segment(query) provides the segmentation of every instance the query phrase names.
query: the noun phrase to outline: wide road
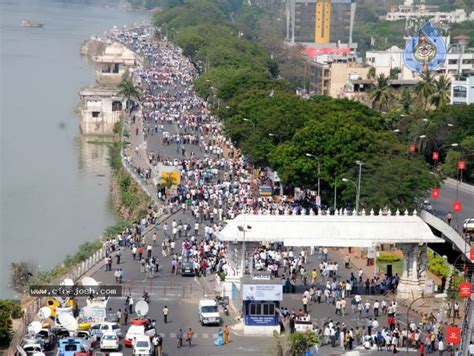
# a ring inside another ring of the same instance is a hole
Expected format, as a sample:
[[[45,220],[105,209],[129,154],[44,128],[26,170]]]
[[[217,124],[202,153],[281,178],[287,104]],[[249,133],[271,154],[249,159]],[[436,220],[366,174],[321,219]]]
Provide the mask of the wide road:
[[[453,213],[453,220],[454,224],[461,226],[463,222],[466,218],[474,217],[474,186],[459,182],[453,179],[447,179],[442,186],[440,199],[436,200],[432,199],[432,204],[438,216],[445,218],[448,212],[452,210],[452,202],[456,200],[461,201],[463,208],[460,213]]]

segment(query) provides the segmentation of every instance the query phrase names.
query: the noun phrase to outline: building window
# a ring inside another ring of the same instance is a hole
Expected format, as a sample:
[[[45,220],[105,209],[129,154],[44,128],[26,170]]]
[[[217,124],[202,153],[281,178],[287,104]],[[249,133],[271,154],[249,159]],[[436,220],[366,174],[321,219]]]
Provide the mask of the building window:
[[[92,113],[92,117],[96,118],[99,117],[100,113],[99,111],[93,111]]]
[[[468,97],[467,96],[467,88],[463,86],[455,86],[453,89],[453,97],[464,98]]]
[[[112,104],[112,111],[114,112],[118,111],[122,111],[122,102],[120,101],[113,101]]]
[[[250,303],[249,306],[249,315],[275,315],[275,304],[273,303]]]
[[[463,59],[462,62],[462,64],[472,64],[473,62],[473,60],[471,59]]]
[[[448,64],[453,65],[457,64],[458,62],[458,60],[456,59],[449,59],[448,62]]]

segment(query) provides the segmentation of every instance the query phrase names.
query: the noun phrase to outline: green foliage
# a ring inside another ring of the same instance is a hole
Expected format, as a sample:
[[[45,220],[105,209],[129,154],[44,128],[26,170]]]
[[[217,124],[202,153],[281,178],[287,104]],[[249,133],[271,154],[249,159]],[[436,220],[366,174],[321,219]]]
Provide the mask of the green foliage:
[[[115,171],[122,169],[122,161],[120,153],[121,151],[122,144],[119,140],[113,143],[113,144],[110,148],[110,162],[111,168]]]
[[[105,231],[104,232],[104,237],[107,238],[111,238],[116,236],[116,235],[132,225],[132,222],[128,220],[122,220],[117,223],[117,224],[107,227]]]
[[[474,20],[470,20],[472,21],[465,21],[461,23],[452,24],[450,30],[451,34],[451,38],[453,38],[460,35],[465,35],[469,37],[470,37],[470,42],[467,47],[473,47],[474,45]],[[473,10],[472,8],[471,11]]]
[[[25,292],[30,282],[34,272],[33,267],[29,263],[23,262],[12,262],[11,265],[10,285],[16,292],[21,293]]]
[[[366,51],[371,49],[380,50],[384,50],[394,45],[404,49],[405,41],[402,35],[406,33],[405,28],[405,21],[388,21],[382,20],[380,21],[356,21],[354,28],[354,33],[353,37],[354,41],[358,43],[359,49],[362,53],[363,56]],[[373,38],[375,43],[373,47],[371,45],[371,38]],[[360,12],[357,8],[356,15]],[[373,12],[371,16],[376,16]]]
[[[440,277],[448,277],[450,271],[450,267],[443,257],[436,255],[431,251],[429,249],[428,254],[428,262],[427,267],[429,271],[436,275]]]
[[[0,300],[0,347],[7,347],[9,344],[13,335],[12,318],[14,319],[21,318],[23,313],[21,306],[10,301],[6,300]]]
[[[113,133],[117,135],[121,135],[123,128],[123,121],[122,119],[118,121],[114,124],[113,131]]]
[[[401,257],[393,252],[381,251],[378,257],[377,256],[377,261],[380,262],[391,263],[401,261]]]
[[[319,337],[313,332],[309,331],[305,333],[294,333],[290,334],[290,338],[292,353],[292,355],[298,356],[300,355],[304,355],[307,350],[315,345],[320,343]]]

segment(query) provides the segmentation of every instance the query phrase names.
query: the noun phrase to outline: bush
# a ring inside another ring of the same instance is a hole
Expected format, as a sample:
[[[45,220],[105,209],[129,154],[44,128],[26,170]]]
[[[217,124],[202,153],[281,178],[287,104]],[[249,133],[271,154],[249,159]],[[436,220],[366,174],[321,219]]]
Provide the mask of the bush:
[[[16,291],[20,293],[25,292],[33,276],[33,267],[26,262],[12,262],[11,265],[11,270],[10,283],[12,288]]]
[[[377,258],[378,263],[379,262],[392,263],[401,261],[402,259],[400,256],[395,254],[396,253],[388,252],[380,252],[380,254]]]
[[[442,257],[438,255],[434,255],[432,251],[428,251],[428,270],[434,274],[440,277],[446,277],[449,275],[450,269],[449,264]]]
[[[18,305],[10,301],[4,300],[0,300],[0,347],[8,346],[11,340],[13,333],[12,322],[12,318],[22,318],[23,312],[20,305]]]

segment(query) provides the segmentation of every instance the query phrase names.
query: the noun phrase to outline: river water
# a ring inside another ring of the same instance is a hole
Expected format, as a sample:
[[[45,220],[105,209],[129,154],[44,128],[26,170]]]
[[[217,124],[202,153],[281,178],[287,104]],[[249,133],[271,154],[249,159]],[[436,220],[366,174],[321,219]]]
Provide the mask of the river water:
[[[49,269],[63,260],[66,255],[74,253],[82,242],[97,239],[107,226],[114,224],[117,220],[112,207],[109,190],[110,173],[107,146],[92,143],[90,138],[81,137],[79,130],[79,120],[74,110],[78,102],[78,91],[82,86],[94,83],[95,77],[94,67],[79,55],[80,44],[92,35],[99,35],[112,27],[144,22],[148,14],[128,11],[124,3],[118,1],[94,0],[0,0],[0,108],[1,112],[0,145],[0,298],[14,297],[14,293],[8,289],[11,261],[27,261],[40,270]],[[43,28],[20,28],[20,23],[23,18],[46,24]]]

